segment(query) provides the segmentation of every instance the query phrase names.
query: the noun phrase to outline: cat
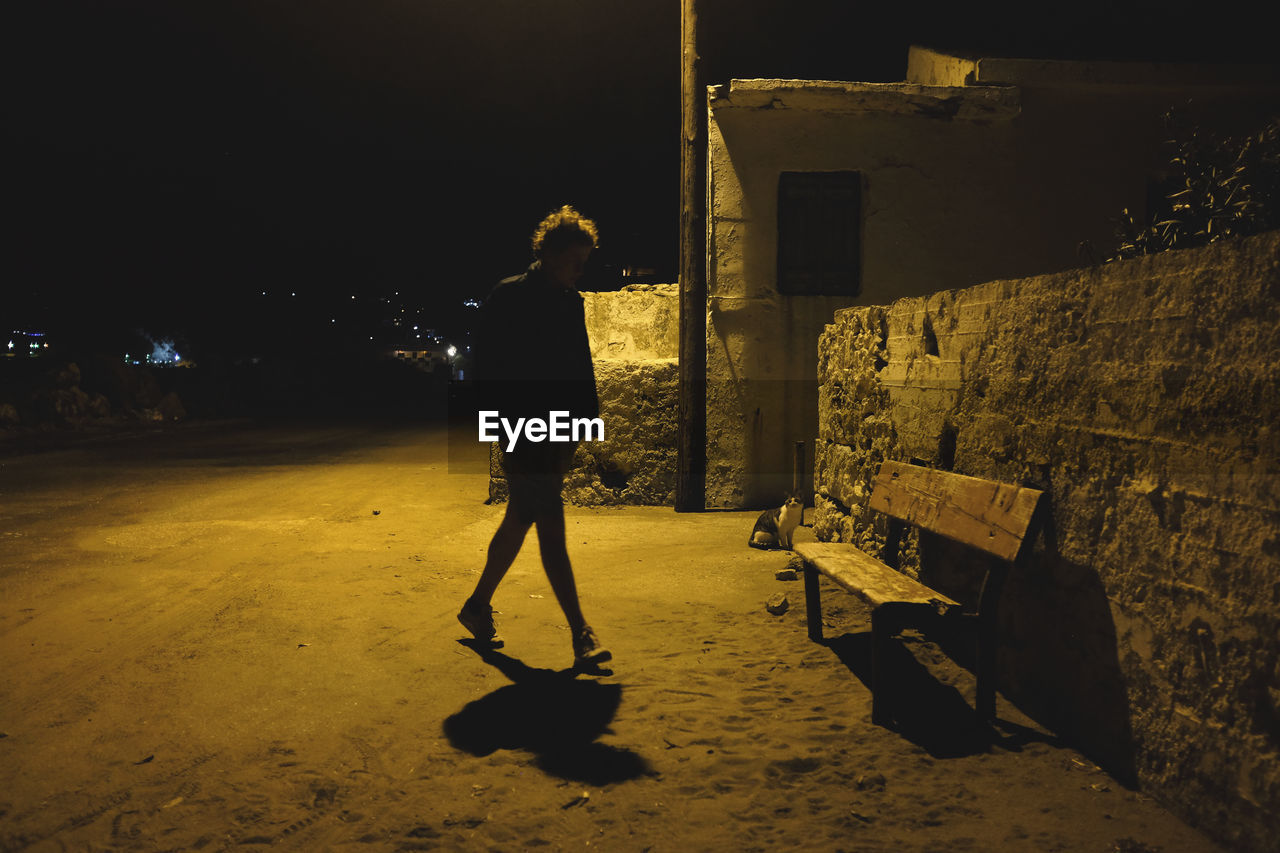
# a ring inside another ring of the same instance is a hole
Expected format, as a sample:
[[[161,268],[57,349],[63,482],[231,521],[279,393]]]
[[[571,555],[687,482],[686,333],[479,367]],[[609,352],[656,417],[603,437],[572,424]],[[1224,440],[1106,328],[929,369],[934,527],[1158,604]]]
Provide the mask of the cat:
[[[761,513],[756,522],[748,542],[749,546],[762,549],[777,548],[792,550],[792,534],[801,521],[803,514],[803,505],[794,495],[788,495],[784,503],[778,508],[767,510]]]

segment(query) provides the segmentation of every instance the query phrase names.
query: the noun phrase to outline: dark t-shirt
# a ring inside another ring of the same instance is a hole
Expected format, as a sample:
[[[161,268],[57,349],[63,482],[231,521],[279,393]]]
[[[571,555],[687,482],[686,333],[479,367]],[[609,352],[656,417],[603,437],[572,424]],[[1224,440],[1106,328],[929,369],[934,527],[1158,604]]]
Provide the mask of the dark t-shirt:
[[[595,418],[600,414],[592,359],[584,319],[583,299],[577,291],[557,286],[547,279],[536,262],[524,274],[500,281],[484,304],[475,365],[482,409],[494,411],[514,425],[517,417],[548,419],[551,411],[568,411],[571,418]]]

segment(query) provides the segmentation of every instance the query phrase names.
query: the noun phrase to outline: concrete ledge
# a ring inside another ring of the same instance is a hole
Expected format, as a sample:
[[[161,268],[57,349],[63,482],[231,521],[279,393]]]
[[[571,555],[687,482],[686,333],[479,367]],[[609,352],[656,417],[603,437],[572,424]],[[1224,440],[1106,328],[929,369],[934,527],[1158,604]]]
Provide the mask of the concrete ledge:
[[[767,79],[734,79],[726,86],[711,86],[707,91],[712,110],[737,109],[799,110],[840,114],[853,114],[870,112],[918,116],[943,120],[1010,120],[1021,112],[1020,90],[1012,86],[928,86],[915,83],[876,83]]]
[[[907,78],[909,82],[934,86],[1013,86],[1047,88],[1165,88],[1208,87],[1247,90],[1280,88],[1280,69],[1276,65],[1197,63],[1091,61],[1061,59],[1039,59],[1008,57],[984,57],[934,50],[919,46],[909,48]]]

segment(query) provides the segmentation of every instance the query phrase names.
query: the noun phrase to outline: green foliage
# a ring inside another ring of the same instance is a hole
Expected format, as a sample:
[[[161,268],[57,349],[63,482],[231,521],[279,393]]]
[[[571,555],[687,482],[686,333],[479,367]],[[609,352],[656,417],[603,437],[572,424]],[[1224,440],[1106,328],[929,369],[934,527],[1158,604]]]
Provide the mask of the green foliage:
[[[1117,220],[1115,253],[1108,262],[1173,249],[1200,246],[1232,237],[1245,236],[1280,227],[1280,117],[1272,117],[1255,132],[1238,136],[1223,135],[1192,125],[1182,125],[1171,112],[1164,116],[1172,137],[1165,142],[1170,153],[1167,172],[1159,187],[1159,198],[1148,212],[1147,222],[1138,223],[1127,208]]]

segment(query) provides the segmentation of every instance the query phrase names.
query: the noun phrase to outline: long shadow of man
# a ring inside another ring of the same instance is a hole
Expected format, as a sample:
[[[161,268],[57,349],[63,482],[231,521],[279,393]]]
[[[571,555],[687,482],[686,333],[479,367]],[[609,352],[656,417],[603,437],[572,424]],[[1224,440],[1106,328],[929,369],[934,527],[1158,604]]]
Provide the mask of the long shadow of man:
[[[647,761],[632,751],[595,742],[598,737],[606,733],[620,705],[623,686],[576,678],[576,669],[557,671],[533,668],[478,641],[460,641],[514,682],[472,702],[443,722],[444,733],[454,747],[477,756],[486,756],[500,749],[528,751],[535,756],[535,765],[551,775],[595,785],[624,781],[653,773]]]

